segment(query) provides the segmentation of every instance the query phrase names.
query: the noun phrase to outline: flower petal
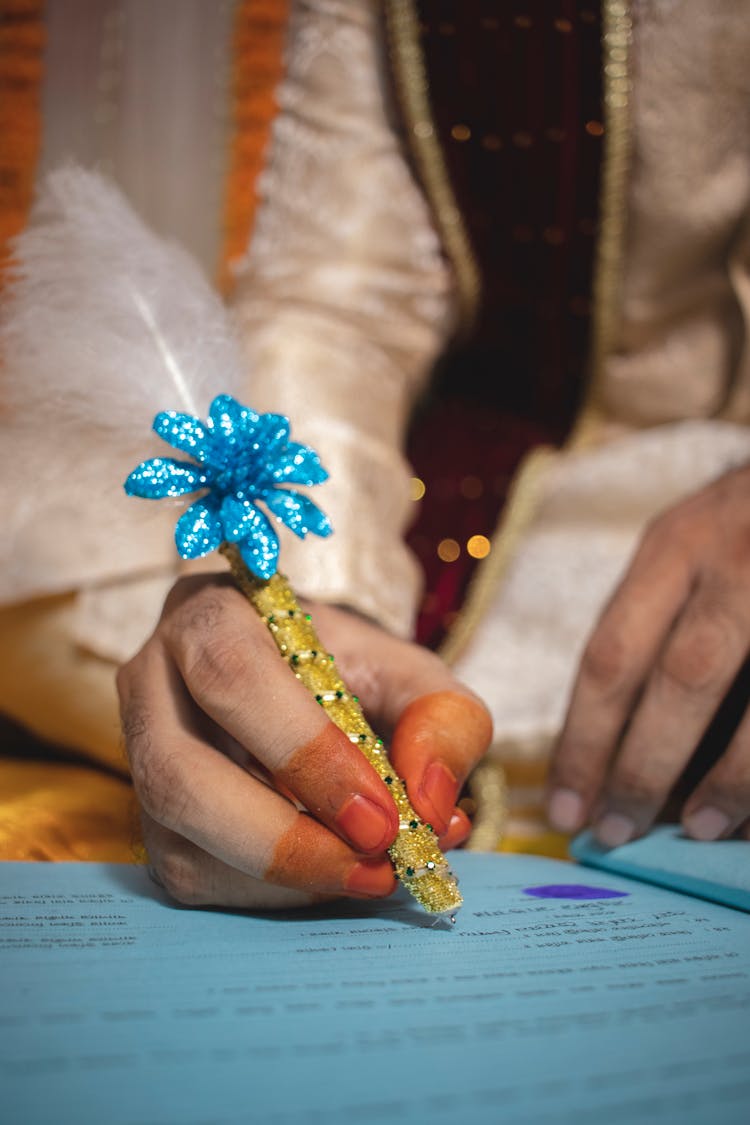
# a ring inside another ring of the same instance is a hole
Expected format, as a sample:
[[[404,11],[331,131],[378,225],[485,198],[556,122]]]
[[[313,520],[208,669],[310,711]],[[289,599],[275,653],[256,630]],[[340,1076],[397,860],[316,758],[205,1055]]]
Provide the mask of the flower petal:
[[[224,530],[224,538],[230,542],[236,542],[245,539],[254,534],[256,530],[260,533],[267,535],[272,534],[271,526],[266,516],[249,500],[230,495],[223,499],[221,505],[221,517]]]
[[[221,512],[225,539],[238,543],[242,557],[252,572],[264,579],[269,579],[275,573],[279,552],[279,542],[266,516],[249,501],[241,501],[233,497],[226,497],[222,504]]]
[[[312,486],[323,482],[328,478],[328,474],[321,464],[319,456],[311,447],[294,442],[289,442],[281,453],[277,456],[273,474],[275,480]]]
[[[270,536],[261,539],[257,535],[250,539],[240,541],[238,545],[243,559],[251,571],[264,580],[270,579],[276,572],[279,553],[279,542],[274,532],[270,530]]]
[[[277,461],[289,436],[290,428],[289,419],[282,415],[268,413],[260,416],[259,422],[253,438],[253,448],[257,449],[265,465],[266,473],[271,476],[275,470]]]
[[[267,413],[260,416],[258,427],[258,437],[261,442],[269,444],[274,444],[280,441],[285,440],[289,437],[290,429],[290,423],[288,418],[283,415],[271,413]]]
[[[273,489],[264,495],[263,500],[269,510],[297,535],[304,539],[309,531],[324,538],[332,533],[332,528],[327,516],[307,497],[293,490]]]
[[[206,483],[206,477],[199,467],[192,463],[180,462],[170,458],[153,458],[140,463],[130,474],[123,485],[128,495],[151,499],[160,499],[166,497],[176,497],[203,487]]]
[[[203,463],[209,459],[211,447],[211,437],[200,420],[187,414],[171,411],[164,411],[155,416],[152,428],[160,437],[174,448],[193,457]]]
[[[182,514],[175,527],[175,540],[179,554],[186,559],[200,558],[217,548],[223,539],[222,523],[216,503],[210,495],[203,499],[195,502]]]
[[[253,435],[261,417],[249,408],[244,406],[228,394],[222,394],[215,397],[210,407],[209,414],[209,426],[216,437],[224,438],[228,441],[232,441],[240,435]]]

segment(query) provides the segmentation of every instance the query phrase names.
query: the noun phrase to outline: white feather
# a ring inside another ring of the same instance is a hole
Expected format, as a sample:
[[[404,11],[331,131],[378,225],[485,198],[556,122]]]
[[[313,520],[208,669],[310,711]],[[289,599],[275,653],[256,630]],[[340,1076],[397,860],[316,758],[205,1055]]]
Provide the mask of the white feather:
[[[10,374],[7,404],[27,407],[30,394],[41,409],[63,410],[66,415],[115,429],[126,423],[145,431],[157,410],[176,409],[203,415],[213,395],[238,387],[242,367],[223,304],[192,258],[180,247],[158,238],[141,222],[117,188],[97,174],[70,165],[51,174],[44,185],[27,230],[15,241],[15,267],[0,330],[0,347]]]
[[[137,462],[155,453],[169,456],[172,451],[149,432],[153,418],[159,410],[174,409],[205,417],[211,399],[221,391],[242,395],[243,365],[227,311],[193,259],[180,247],[162,240],[147,229],[115,186],[96,174],[70,165],[53,173],[45,183],[27,229],[13,245],[13,261],[0,322],[0,404],[0,472],[2,480],[0,567],[11,593],[64,586],[77,575],[92,578],[141,569],[175,556],[167,524],[175,519],[169,504],[146,504],[125,497],[121,484]],[[71,536],[72,548],[61,540]]]

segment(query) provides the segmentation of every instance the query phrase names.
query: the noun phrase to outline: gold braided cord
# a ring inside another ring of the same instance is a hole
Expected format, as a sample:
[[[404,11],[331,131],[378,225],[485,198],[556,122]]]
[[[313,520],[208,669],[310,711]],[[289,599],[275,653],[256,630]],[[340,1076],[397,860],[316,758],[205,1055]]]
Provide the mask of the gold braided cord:
[[[315,631],[310,615],[301,608],[287,579],[278,573],[267,581],[255,577],[246,567],[236,546],[225,543],[220,549],[228,560],[237,585],[265,622],[283,659],[289,664],[291,671],[313,695],[331,719],[359,749],[388,787],[399,813],[399,832],[388,853],[396,875],[427,912],[437,914],[451,914],[460,907],[462,900],[456,881],[440,849],[432,827],[419,818],[408,799],[405,786],[391,766],[383,742],[369,726],[358,699],[348,691],[336,668],[333,656],[325,651]]]
[[[426,197],[431,207],[440,236],[455,273],[459,308],[459,329],[467,333],[474,323],[480,299],[481,284],[480,271],[462,215],[455,196],[430,107],[428,82],[424,59],[419,40],[419,25],[414,0],[386,0],[385,9],[389,53],[402,111],[408,132],[408,141]]]
[[[466,850],[475,851],[495,851],[499,849],[506,832],[509,813],[509,798],[506,772],[500,762],[492,758],[487,758],[474,770],[469,780],[469,790],[475,809],[471,836],[466,846]]]
[[[601,401],[605,362],[613,347],[619,321],[619,302],[627,218],[627,193],[632,144],[631,99],[631,57],[633,22],[630,0],[604,0],[602,5],[603,25],[603,74],[605,123],[603,172],[600,196],[600,225],[593,291],[592,343],[590,364],[591,374],[586,399],[566,448],[582,448],[595,439],[603,411]]]

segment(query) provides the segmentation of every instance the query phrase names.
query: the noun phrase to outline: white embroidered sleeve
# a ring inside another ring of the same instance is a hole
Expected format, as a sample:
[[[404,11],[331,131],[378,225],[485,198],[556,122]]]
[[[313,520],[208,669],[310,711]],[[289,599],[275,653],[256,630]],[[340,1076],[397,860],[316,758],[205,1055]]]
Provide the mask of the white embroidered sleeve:
[[[314,496],[330,516],[336,533],[330,540],[282,541],[282,565],[301,593],[354,606],[402,635],[409,633],[419,591],[418,571],[401,538],[411,514],[410,473],[401,451],[411,405],[450,329],[452,310],[449,275],[423,199],[411,175],[390,117],[377,5],[370,0],[317,0],[297,5],[291,22],[287,66],[269,164],[261,183],[262,201],[257,226],[237,287],[236,308],[249,366],[248,396],[256,409],[287,412],[293,420],[293,437],[316,446],[332,477]]]

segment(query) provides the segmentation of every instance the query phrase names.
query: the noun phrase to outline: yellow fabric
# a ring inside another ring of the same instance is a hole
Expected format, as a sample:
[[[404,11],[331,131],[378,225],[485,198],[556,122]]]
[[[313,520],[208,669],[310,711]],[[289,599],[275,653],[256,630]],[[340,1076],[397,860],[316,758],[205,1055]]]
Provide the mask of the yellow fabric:
[[[115,666],[79,648],[74,639],[75,595],[64,595],[0,608],[0,711],[28,729],[39,739],[74,750],[125,776],[127,769],[121,745],[120,725],[115,690]]]
[[[498,846],[498,851],[510,853],[528,853],[562,859],[569,859],[569,837],[551,830],[547,823],[544,808],[544,797],[547,769],[547,760],[526,760],[507,757],[501,762],[505,775],[509,799],[508,817],[503,837]]]
[[[134,795],[127,780],[105,773],[96,767],[60,762],[1,759],[0,766],[0,854],[1,860],[136,862],[143,860]]]
[[[71,637],[70,619],[76,602],[72,595],[45,599],[0,609],[0,711],[10,714],[32,734],[13,737],[6,730],[0,756],[0,860],[75,860],[131,862],[141,858],[135,803],[122,750],[114,682],[114,666],[78,649]],[[36,739],[46,739],[59,745],[43,748]],[[67,750],[74,750],[79,761],[66,760]],[[93,759],[91,764],[79,760],[83,752]],[[59,746],[62,730],[68,747]]]

